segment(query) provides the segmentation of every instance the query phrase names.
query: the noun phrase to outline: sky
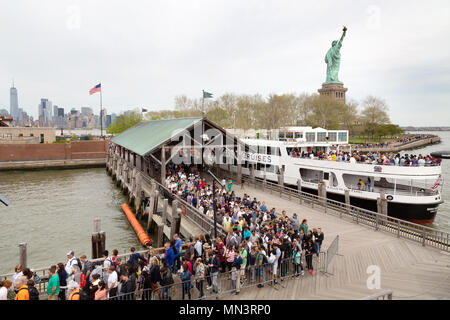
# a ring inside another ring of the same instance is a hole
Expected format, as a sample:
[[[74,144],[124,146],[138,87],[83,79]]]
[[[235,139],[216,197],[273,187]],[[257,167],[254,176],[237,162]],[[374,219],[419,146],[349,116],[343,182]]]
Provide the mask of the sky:
[[[446,0],[349,1],[249,0],[154,0],[150,1],[82,0],[2,1],[0,16],[0,107],[9,110],[9,90],[13,79],[18,90],[19,107],[36,117],[40,98],[47,98],[67,111],[72,108],[91,107],[99,114],[99,94],[89,95],[88,90],[101,81],[103,93],[103,106],[111,113],[141,107],[151,110],[173,109],[175,96],[184,94],[191,98],[201,98],[202,88],[217,97],[225,93],[252,94],[315,93],[326,79],[325,55],[333,40],[339,40],[344,24],[348,29],[341,51],[340,79],[348,89],[346,98],[360,102],[369,94],[384,99],[388,105],[391,121],[402,126],[450,126],[450,2]]]

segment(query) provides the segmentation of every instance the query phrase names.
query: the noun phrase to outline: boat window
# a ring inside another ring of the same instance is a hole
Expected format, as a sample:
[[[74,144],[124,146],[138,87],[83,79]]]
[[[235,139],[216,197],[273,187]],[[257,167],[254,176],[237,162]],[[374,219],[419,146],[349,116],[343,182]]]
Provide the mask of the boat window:
[[[294,138],[302,138],[303,136],[301,132],[295,132],[294,134]]]
[[[288,139],[292,139],[293,137],[293,132],[286,132],[286,138]]]
[[[266,167],[266,172],[268,172],[273,173],[274,171],[274,166],[269,164],[267,164]]]
[[[264,146],[260,146],[262,145],[258,146],[258,153],[261,154],[266,154],[266,149],[265,151],[266,147]]]
[[[328,135],[328,141],[332,142],[336,142],[337,140],[337,133],[335,132],[329,132]]]
[[[286,150],[289,156],[296,158],[300,157],[301,156],[301,152],[300,148],[294,147],[288,147],[290,148],[286,148]]]
[[[267,154],[270,155],[272,154],[272,148],[269,146],[267,146]]]
[[[347,132],[339,132],[338,135],[339,142],[346,142],[347,140]]]
[[[322,179],[324,175],[323,171],[319,170],[308,169],[304,168],[301,168],[299,169],[301,178],[303,181],[315,183],[318,183],[323,180]]]
[[[322,142],[326,141],[326,132],[318,132],[317,135],[317,140],[318,142]]]
[[[284,139],[285,137],[285,136],[284,132],[280,132],[278,136],[280,140],[281,139]]]
[[[260,171],[261,169],[261,163],[258,162],[256,165],[256,170]]]
[[[306,141],[309,142],[315,142],[315,133],[313,132],[307,132],[305,138],[306,136]]]
[[[328,172],[324,172],[324,178],[322,179],[326,180],[329,180],[329,173]]]
[[[338,185],[338,181],[336,176],[334,172],[330,172],[330,179],[329,184],[333,186],[333,187],[337,187]]]
[[[257,146],[251,145],[249,145],[249,153],[257,153],[258,149]]]

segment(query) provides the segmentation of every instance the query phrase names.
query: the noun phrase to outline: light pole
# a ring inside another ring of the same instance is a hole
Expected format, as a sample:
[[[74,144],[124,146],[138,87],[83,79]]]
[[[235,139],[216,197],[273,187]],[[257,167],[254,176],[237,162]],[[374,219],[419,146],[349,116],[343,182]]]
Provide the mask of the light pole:
[[[214,227],[214,237],[216,242],[217,240],[217,212],[216,208],[217,204],[217,199],[215,187],[215,182],[216,182],[220,185],[222,185],[219,179],[208,169],[207,173],[213,178],[213,209]]]

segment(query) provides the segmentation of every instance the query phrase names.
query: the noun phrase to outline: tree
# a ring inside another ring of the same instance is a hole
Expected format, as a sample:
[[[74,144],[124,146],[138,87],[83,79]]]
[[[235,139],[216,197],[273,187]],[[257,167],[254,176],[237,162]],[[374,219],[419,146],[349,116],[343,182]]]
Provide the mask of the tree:
[[[364,126],[364,130],[367,135],[368,139],[373,138],[377,126],[390,123],[389,117],[387,113],[389,109],[385,101],[382,99],[369,95],[362,103],[363,108],[361,116],[361,119]]]
[[[347,113],[347,106],[341,102],[329,96],[322,96],[315,94],[305,99],[304,103],[306,108],[310,110],[306,118],[306,124],[313,127],[319,127],[333,130],[339,128],[343,118],[343,115]]]
[[[282,95],[270,94],[267,102],[258,104],[256,107],[255,114],[257,128],[268,129],[277,129],[284,126],[291,124],[295,118],[294,113],[295,107],[297,103],[295,95],[291,94],[284,94]]]
[[[107,129],[107,133],[112,134],[118,134],[139,123],[143,120],[142,114],[138,111],[131,111],[122,114],[115,118],[115,119]]]

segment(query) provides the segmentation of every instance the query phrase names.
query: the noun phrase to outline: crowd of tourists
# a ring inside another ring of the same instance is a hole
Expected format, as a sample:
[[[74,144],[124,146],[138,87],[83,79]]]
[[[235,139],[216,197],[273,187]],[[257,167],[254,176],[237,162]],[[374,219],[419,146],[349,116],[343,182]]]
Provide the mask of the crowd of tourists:
[[[278,213],[275,208],[268,208],[266,204],[246,194],[242,197],[238,197],[231,189],[231,183],[223,179],[220,183],[210,184],[196,172],[193,166],[171,165],[165,183],[166,187],[211,219],[213,219],[215,210],[217,223],[222,227],[226,235],[225,240],[219,237],[216,247],[212,247],[220,264],[219,270],[229,272],[237,293],[239,293],[239,284],[244,276],[246,269],[252,270],[251,281],[255,281],[255,276],[259,277],[261,282],[257,287],[263,287],[263,277],[262,264],[271,264],[271,273],[276,284],[278,275],[282,278],[286,276],[292,265],[296,276],[305,274],[302,262],[302,253],[306,261],[306,270],[314,275],[312,260],[313,254],[319,255],[320,250],[324,235],[320,228],[309,229],[306,218],[300,223],[296,213],[290,218],[285,211]],[[202,247],[196,241],[197,248]],[[278,264],[282,266],[279,270]]]
[[[371,143],[370,144],[367,140],[364,144],[356,144],[355,143],[354,148],[358,149],[371,148],[381,148],[394,147],[424,139],[426,139],[434,137],[433,135],[427,134],[417,134],[417,135],[406,137],[397,137],[396,140],[387,142]]]
[[[409,154],[399,155],[401,154],[374,152],[369,152],[365,153],[357,151],[351,152],[353,153],[339,151],[323,152],[319,150],[310,153],[304,152],[300,152],[296,149],[292,150],[290,155],[293,157],[309,158],[314,159],[343,162],[356,163],[363,163],[377,165],[413,166],[433,166],[440,165],[442,159],[420,154],[419,155]]]
[[[246,194],[239,198],[231,189],[231,181],[227,184],[226,180],[216,184],[215,188],[197,173],[188,167],[172,166],[167,175],[166,186],[208,217],[213,219],[215,207],[217,220],[226,236],[220,236],[214,240],[207,234],[183,240],[177,235],[164,245],[163,251],[157,251],[150,246],[145,254],[139,254],[134,247],[127,261],[122,260],[117,249],[103,252],[101,261],[91,261],[84,254],[78,258],[72,250],[67,253],[67,262],[53,265],[47,270],[48,278],[45,295],[35,288],[43,280],[28,268],[17,265],[11,280],[7,279],[0,281],[0,300],[36,300],[44,298],[51,300],[135,300],[137,290],[142,289],[142,300],[159,299],[171,300],[174,285],[182,291],[182,299],[203,298],[207,293],[218,294],[230,287],[235,294],[239,294],[241,287],[246,283],[253,284],[262,289],[266,283],[276,284],[288,276],[300,277],[305,275],[305,271],[314,276],[313,255],[319,255],[324,237],[321,228],[310,228],[304,218],[301,223],[295,213],[290,218],[285,211],[278,213],[275,208],[268,208],[266,204]],[[222,288],[228,281],[232,285]]]

